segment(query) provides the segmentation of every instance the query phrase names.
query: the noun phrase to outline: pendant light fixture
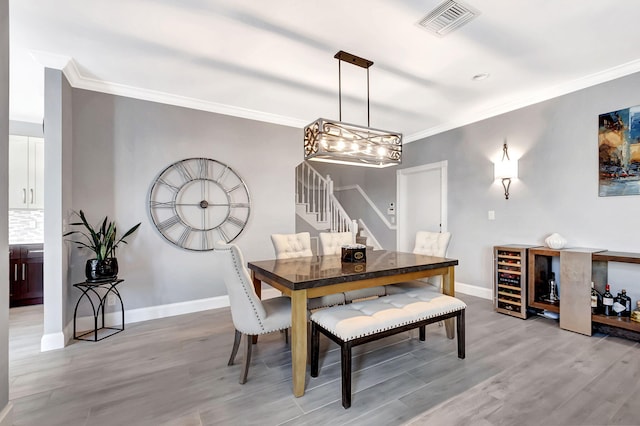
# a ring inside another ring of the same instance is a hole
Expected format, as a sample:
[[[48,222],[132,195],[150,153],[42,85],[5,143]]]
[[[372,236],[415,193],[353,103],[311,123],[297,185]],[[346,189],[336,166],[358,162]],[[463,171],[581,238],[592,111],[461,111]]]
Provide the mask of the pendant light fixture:
[[[402,148],[402,134],[370,128],[369,87],[369,68],[374,62],[356,56],[340,50],[334,57],[338,60],[339,82],[339,121],[320,118],[306,126],[304,130],[304,150],[305,160],[310,160],[352,165],[375,167],[381,168],[401,164]],[[367,127],[342,122],[341,91],[341,65],[342,61],[367,69]]]

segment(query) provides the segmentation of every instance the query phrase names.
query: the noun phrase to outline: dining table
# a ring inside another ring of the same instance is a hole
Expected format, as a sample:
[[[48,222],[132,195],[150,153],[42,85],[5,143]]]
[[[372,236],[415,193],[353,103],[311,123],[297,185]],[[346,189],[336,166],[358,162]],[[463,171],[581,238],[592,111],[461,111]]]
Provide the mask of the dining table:
[[[314,256],[296,258],[267,260],[247,262],[257,295],[261,296],[262,283],[266,283],[291,298],[291,345],[293,394],[297,397],[303,396],[305,391],[308,346],[307,325],[307,300],[312,298],[369,287],[393,284],[435,276],[442,276],[442,293],[455,297],[455,268],[459,260],[404,252],[366,249],[366,262],[353,263],[343,262],[340,255]],[[454,324],[451,319],[445,322],[447,337],[454,338]]]

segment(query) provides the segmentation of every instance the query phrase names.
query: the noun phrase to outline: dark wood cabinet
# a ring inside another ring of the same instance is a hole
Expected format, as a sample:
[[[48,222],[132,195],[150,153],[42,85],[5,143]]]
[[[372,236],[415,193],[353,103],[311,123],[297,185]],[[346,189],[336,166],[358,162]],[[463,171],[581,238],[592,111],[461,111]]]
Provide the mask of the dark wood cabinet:
[[[534,248],[529,251],[528,288],[528,305],[533,308],[552,312],[559,313],[559,300],[553,301],[548,300],[548,296],[550,292],[549,281],[554,272],[557,281],[560,277],[560,269],[553,270],[553,258],[556,257],[559,266],[560,250],[543,247],[540,248]]]
[[[24,244],[22,245],[9,245],[10,257],[10,307],[24,306],[43,303],[43,244]]]

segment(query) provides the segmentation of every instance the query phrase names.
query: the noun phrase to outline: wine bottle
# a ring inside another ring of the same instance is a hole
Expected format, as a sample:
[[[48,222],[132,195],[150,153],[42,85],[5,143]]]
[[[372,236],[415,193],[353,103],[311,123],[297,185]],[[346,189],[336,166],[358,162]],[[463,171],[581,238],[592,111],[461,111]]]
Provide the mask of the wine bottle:
[[[615,313],[612,308],[614,303],[614,299],[612,294],[610,292],[610,288],[609,284],[606,284],[605,289],[605,291],[602,297],[603,303],[603,314],[607,316],[615,315]]]
[[[618,292],[618,293],[614,299],[614,302],[612,307],[613,313],[612,315],[617,315],[618,317],[622,317],[624,312],[626,308],[625,307],[623,299],[622,301],[622,296],[620,292]]]
[[[549,281],[549,302],[553,303],[557,303],[559,299],[557,295],[557,290],[555,278],[555,273],[551,271],[551,277]]]
[[[630,317],[631,311],[632,302],[630,297],[626,294],[626,289],[622,289],[621,292],[621,298],[620,303],[624,305],[625,307],[625,311],[623,311],[622,316],[626,317]]]
[[[591,282],[591,308],[592,314],[596,314],[600,312],[601,311],[602,301],[602,297],[599,292],[595,289],[594,284],[594,282]]]

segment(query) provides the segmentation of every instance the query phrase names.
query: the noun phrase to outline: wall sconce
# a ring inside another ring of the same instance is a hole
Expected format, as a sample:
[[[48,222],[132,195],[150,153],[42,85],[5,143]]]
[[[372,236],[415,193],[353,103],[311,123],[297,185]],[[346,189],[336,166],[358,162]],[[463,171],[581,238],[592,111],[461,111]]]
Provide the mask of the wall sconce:
[[[509,157],[506,139],[503,145],[503,155],[501,161],[496,161],[494,164],[494,179],[501,179],[505,195],[505,199],[509,199],[509,189],[512,177],[514,179],[518,177],[518,165],[517,160],[511,160]]]

